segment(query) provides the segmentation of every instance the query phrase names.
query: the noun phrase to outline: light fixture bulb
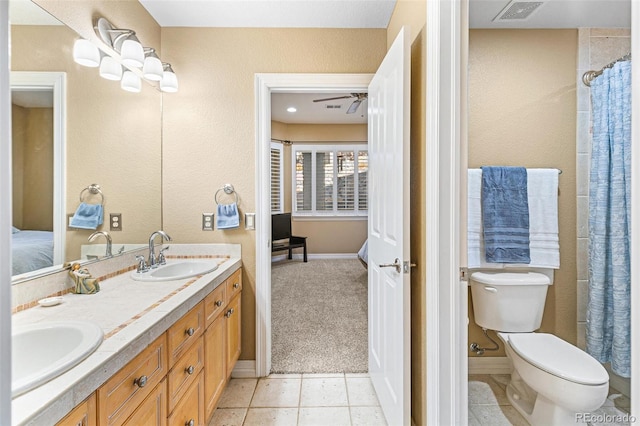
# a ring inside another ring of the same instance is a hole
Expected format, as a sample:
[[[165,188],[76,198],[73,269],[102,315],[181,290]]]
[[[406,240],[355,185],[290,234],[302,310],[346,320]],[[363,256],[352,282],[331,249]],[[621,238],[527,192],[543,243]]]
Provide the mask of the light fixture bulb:
[[[101,77],[110,80],[117,81],[121,80],[123,72],[122,67],[113,57],[106,55],[101,60],[99,72]]]
[[[155,53],[154,49],[150,49],[150,51],[146,56],[143,66],[143,75],[145,79],[152,81],[161,81],[163,77],[163,67],[162,63],[158,57]]]
[[[97,46],[87,40],[83,39],[79,39],[74,42],[73,53],[73,57],[75,62],[81,65],[89,67],[98,67],[100,64],[100,52]]]
[[[130,35],[122,44],[121,48],[120,53],[122,60],[123,65],[130,67],[138,68],[142,67],[145,59],[144,54],[144,49],[140,43],[134,35]]]
[[[293,113],[297,112],[297,108],[293,107],[288,107],[287,110],[287,112],[292,113]]]
[[[127,70],[123,74],[121,82],[121,88],[126,91],[137,93],[141,91],[141,78],[131,71]]]
[[[173,93],[178,91],[178,84],[177,77],[171,68],[170,64],[163,64],[164,70],[162,80],[160,81],[160,85],[161,91]]]

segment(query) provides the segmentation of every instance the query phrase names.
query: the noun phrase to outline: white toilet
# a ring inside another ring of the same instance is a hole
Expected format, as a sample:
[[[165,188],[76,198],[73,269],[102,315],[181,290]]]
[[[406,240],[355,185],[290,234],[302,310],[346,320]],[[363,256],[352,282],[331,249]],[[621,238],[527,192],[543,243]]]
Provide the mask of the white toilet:
[[[550,276],[537,272],[473,272],[470,278],[475,321],[481,327],[495,331],[505,344],[506,352],[513,365],[510,382],[507,387],[507,395],[510,402],[531,425],[561,425],[576,424],[576,413],[590,413],[602,406],[608,396],[609,376],[603,366],[584,351],[553,335],[544,333],[534,333],[541,325],[547,289],[551,282]]]

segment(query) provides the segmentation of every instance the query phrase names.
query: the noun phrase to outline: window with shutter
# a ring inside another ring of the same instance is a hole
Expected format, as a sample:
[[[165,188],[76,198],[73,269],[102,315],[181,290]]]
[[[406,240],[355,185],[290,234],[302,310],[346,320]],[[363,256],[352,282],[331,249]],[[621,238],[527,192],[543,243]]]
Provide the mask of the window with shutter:
[[[293,173],[294,177],[293,198],[294,202],[293,214],[299,216],[367,216],[367,182],[368,160],[366,144],[348,145],[316,145],[296,144],[292,149],[292,154],[295,159]]]
[[[283,213],[283,146],[279,143],[272,142],[271,145],[271,213]]]

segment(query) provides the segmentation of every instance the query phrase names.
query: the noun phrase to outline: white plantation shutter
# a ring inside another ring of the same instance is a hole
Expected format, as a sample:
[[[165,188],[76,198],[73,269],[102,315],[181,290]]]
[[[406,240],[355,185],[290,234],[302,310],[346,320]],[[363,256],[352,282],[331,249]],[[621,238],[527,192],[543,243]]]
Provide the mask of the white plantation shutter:
[[[272,142],[271,145],[271,213],[283,213],[283,148],[282,144]]]
[[[354,145],[311,145],[295,144],[292,154],[295,161],[293,166],[294,184],[294,205],[293,209],[294,215],[305,216],[367,216],[367,182],[368,160],[366,144]]]

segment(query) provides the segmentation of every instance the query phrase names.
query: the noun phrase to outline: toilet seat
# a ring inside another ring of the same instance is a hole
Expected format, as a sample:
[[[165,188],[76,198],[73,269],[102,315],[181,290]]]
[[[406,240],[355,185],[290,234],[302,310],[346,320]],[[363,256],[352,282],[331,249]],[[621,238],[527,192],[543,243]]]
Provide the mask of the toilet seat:
[[[609,379],[608,373],[600,363],[585,352],[563,340],[551,334],[543,333],[516,333],[508,335],[508,343],[517,354],[532,365],[553,375],[575,383],[587,385],[599,385],[607,383]]]

